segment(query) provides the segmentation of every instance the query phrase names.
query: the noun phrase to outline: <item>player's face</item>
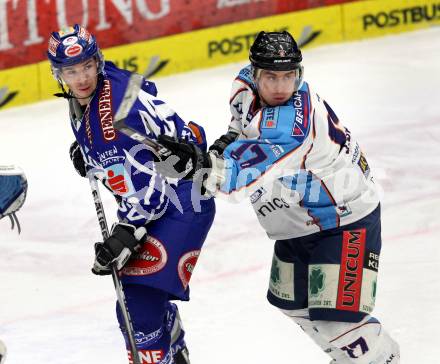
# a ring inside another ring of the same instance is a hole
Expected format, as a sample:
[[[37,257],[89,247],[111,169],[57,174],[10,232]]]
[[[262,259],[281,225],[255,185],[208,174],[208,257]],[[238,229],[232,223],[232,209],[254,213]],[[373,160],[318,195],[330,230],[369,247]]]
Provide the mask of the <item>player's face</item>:
[[[256,80],[257,82],[259,95],[263,102],[270,106],[278,106],[284,104],[292,95],[295,90],[295,81],[298,75],[299,70],[285,71],[279,71],[261,70]]]
[[[98,79],[98,65],[95,58],[91,58],[75,65],[63,67],[61,71],[61,77],[73,94],[78,100],[81,105],[84,105],[88,103],[88,97],[90,97],[96,88]]]

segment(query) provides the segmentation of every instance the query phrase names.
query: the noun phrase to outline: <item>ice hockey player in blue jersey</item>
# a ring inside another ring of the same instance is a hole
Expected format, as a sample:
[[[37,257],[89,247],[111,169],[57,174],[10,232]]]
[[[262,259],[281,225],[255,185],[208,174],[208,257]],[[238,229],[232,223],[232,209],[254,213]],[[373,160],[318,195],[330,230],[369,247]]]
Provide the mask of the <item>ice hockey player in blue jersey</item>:
[[[177,173],[188,172],[186,178],[199,178],[211,194],[231,199],[249,198],[261,225],[275,244],[267,298],[271,304],[277,307],[301,327],[332,359],[334,364],[395,364],[400,362],[399,346],[385,330],[379,320],[371,316],[375,304],[379,258],[381,247],[381,226],[379,196],[370,168],[364,153],[348,129],[344,127],[328,103],[311,89],[310,85],[303,80],[302,54],[292,36],[287,32],[260,32],[250,50],[250,65],[242,69],[233,83],[230,104],[232,116],[228,132],[215,141],[208,153],[201,151],[196,145],[164,136],[158,140],[181,160],[174,166]],[[188,162],[192,163],[192,169],[184,169]]]
[[[215,214],[214,199],[205,199],[193,191],[191,181],[179,181],[166,178],[157,173],[154,164],[155,155],[145,146],[121,133],[113,127],[113,119],[124,95],[131,73],[118,68],[112,63],[104,60],[94,36],[81,26],[75,25],[51,34],[49,41],[48,56],[53,74],[69,102],[71,126],[76,139],[70,149],[70,155],[75,168],[82,177],[91,173],[103,183],[114,195],[118,204],[118,223],[113,226],[110,237],[104,241],[95,245],[95,260],[92,273],[101,275],[110,273],[110,264],[116,263],[120,272],[128,307],[134,327],[137,347],[141,363],[188,364],[189,360],[177,306],[171,300],[189,300],[189,284],[190,278]],[[144,80],[138,95],[125,120],[126,124],[138,132],[154,139],[159,135],[167,135],[196,143],[202,150],[207,148],[203,128],[192,122],[187,124],[164,102],[156,97],[157,91],[154,83]],[[129,346],[119,306],[117,304],[117,316],[128,347]],[[132,354],[128,348],[129,362]]]

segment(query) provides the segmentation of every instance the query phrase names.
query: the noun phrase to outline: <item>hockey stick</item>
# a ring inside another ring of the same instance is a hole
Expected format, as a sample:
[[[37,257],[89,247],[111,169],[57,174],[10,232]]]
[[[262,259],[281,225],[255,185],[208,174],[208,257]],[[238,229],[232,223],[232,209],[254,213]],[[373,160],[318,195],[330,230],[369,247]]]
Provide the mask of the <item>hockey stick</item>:
[[[115,263],[111,265],[111,272],[119,305],[123,316],[131,352],[132,364],[141,364],[140,361],[136,345],[133,325],[129,314],[123,289]],[[109,236],[109,232],[107,223],[97,181],[91,173],[89,172],[88,177],[95,205],[97,215],[103,239],[106,240]]]
[[[170,155],[170,151],[155,140],[148,137],[140,133],[136,130],[125,123],[125,120],[130,110],[137,99],[142,83],[144,80],[144,76],[139,74],[133,73],[130,77],[121,103],[118,109],[113,122],[113,127],[130,138],[135,140],[145,145],[160,155],[166,157]]]

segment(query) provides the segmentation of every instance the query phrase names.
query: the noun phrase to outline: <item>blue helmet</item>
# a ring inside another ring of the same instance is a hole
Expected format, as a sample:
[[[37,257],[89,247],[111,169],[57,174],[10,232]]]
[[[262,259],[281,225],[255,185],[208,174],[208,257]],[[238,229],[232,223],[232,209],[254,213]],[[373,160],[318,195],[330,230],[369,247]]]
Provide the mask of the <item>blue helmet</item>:
[[[48,44],[47,56],[51,64],[52,72],[57,80],[60,81],[60,72],[62,67],[69,66],[82,62],[92,57],[96,57],[98,64],[98,72],[102,73],[104,65],[104,60],[102,54],[94,36],[89,33],[85,28],[80,25],[76,24],[74,26],[65,28],[51,34]]]

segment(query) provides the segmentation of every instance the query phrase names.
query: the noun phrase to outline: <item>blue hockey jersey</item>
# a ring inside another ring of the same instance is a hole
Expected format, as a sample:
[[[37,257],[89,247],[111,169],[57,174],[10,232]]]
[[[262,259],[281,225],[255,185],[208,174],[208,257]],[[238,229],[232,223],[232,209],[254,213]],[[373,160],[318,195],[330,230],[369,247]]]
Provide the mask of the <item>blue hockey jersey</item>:
[[[124,95],[131,73],[118,68],[110,62],[106,62],[103,75],[99,76],[97,89],[85,110],[81,110],[76,99],[70,99],[71,125],[88,167],[92,169],[95,176],[104,182],[117,198],[119,219],[138,226],[163,215],[171,202],[177,209],[182,209],[178,196],[179,185],[192,182],[168,180],[155,172],[153,153],[146,147],[114,129],[113,120]],[[155,84],[146,80],[142,85],[137,99],[126,118],[126,124],[153,139],[161,134],[180,138],[197,143],[202,149],[207,147],[203,129],[194,123],[188,125],[164,102],[157,98],[157,90]]]

